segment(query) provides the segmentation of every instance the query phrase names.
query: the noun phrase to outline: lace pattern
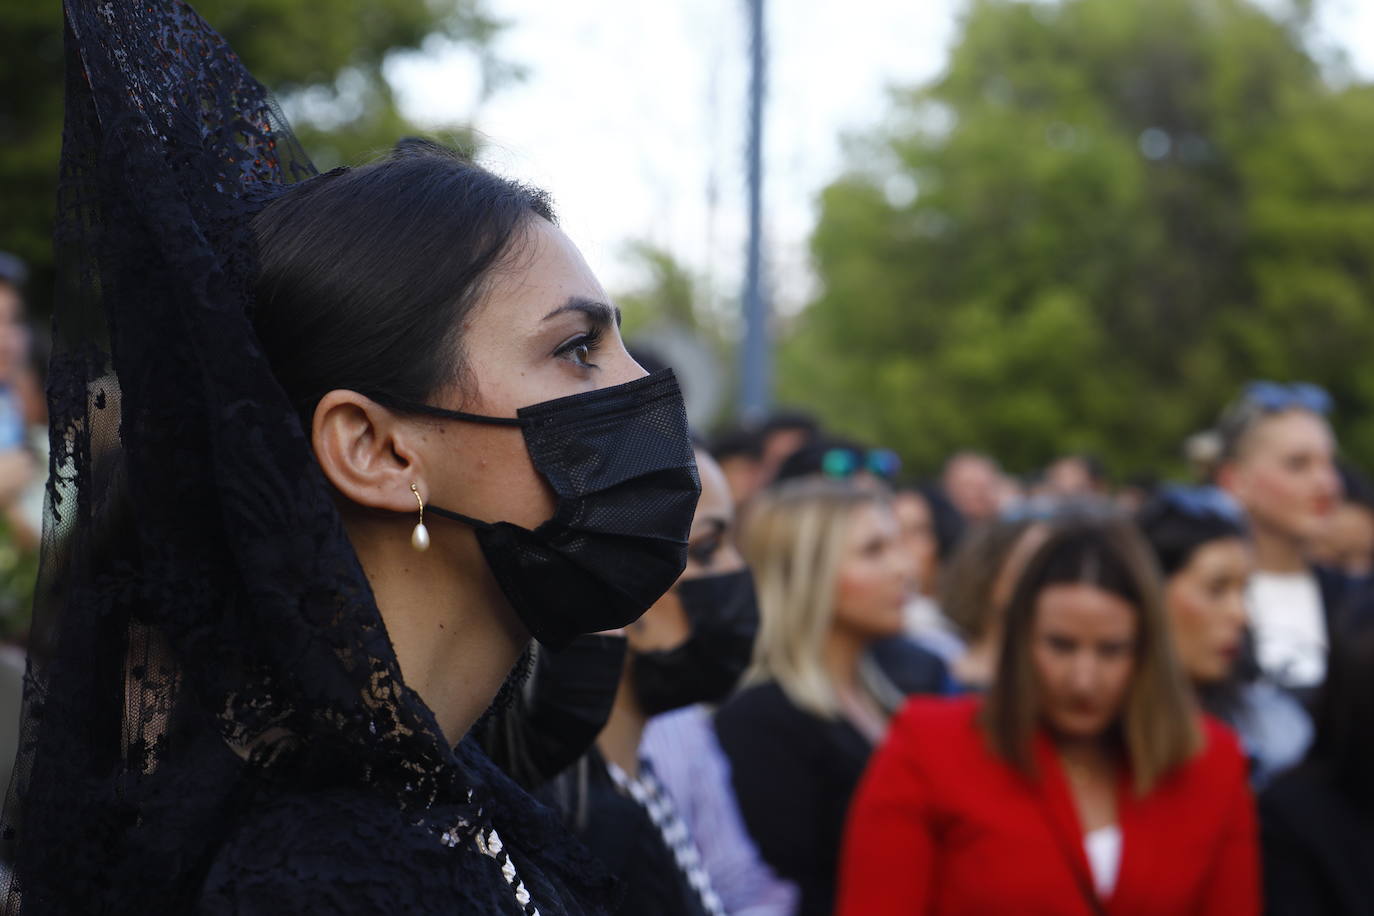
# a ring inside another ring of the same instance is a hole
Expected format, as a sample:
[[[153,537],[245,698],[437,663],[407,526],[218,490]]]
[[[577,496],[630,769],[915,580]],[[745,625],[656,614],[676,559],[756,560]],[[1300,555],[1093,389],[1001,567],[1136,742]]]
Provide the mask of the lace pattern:
[[[530,912],[515,900],[523,889],[547,914],[603,912],[610,881],[558,823],[467,743],[450,748],[429,709],[403,681],[379,612],[295,412],[267,363],[253,329],[255,250],[248,221],[264,202],[315,173],[267,95],[214,30],[179,0],[66,0],[67,106],[55,248],[60,275],[49,382],[51,465],[19,753],[4,816],[5,851],[13,863],[7,911],[24,913],[305,912]],[[428,830],[464,820],[478,826],[483,844],[446,848]],[[512,858],[521,865],[513,884],[503,873]]]

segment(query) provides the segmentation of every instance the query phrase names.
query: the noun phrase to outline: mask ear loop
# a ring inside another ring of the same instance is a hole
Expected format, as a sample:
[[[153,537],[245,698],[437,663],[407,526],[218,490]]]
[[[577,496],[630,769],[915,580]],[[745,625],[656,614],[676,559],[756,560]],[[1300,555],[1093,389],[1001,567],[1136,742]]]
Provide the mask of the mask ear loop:
[[[412,483],[409,488],[415,496],[419,505],[419,520],[412,533],[411,542],[415,550],[419,552],[425,552],[430,547],[430,537],[424,522],[424,502],[418,491],[417,483]]]

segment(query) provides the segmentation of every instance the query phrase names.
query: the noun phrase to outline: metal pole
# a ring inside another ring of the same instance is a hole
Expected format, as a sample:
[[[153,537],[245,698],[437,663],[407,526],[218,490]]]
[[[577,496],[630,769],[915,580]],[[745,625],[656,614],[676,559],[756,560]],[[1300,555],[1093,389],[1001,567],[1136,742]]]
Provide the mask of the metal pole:
[[[759,420],[766,414],[770,403],[771,361],[768,320],[769,310],[764,294],[761,273],[762,221],[762,167],[765,60],[764,0],[746,0],[749,8],[751,65],[747,162],[749,229],[746,253],[746,268],[743,295],[744,338],[740,351],[740,412],[744,420]]]

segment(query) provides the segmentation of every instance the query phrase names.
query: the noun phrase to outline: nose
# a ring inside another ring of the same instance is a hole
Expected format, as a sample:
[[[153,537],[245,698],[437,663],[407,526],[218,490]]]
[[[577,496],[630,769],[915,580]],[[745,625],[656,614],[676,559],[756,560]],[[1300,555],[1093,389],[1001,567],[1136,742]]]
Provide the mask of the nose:
[[[607,387],[626,383],[646,376],[650,373],[636,361],[617,336],[616,341],[616,346],[609,357],[603,362],[604,378]]]
[[[1099,679],[1099,665],[1093,654],[1088,651],[1080,651],[1073,657],[1069,670],[1068,685],[1075,696],[1091,696],[1096,693]]]

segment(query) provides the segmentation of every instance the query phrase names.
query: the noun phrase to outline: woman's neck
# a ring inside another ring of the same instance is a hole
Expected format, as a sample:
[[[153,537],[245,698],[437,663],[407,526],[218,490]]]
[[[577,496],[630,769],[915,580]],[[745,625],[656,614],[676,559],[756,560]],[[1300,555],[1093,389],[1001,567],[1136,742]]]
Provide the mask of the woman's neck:
[[[1056,751],[1061,761],[1079,768],[1104,769],[1116,770],[1119,759],[1117,749],[1104,737],[1082,738],[1070,738],[1056,735],[1053,739]]]
[[[871,641],[868,637],[860,636],[847,630],[832,626],[824,647],[824,663],[839,701],[840,712],[858,732],[875,745],[881,742],[887,726],[887,715],[862,682],[860,676],[860,662]]]
[[[470,532],[446,532],[446,541],[459,538],[472,543],[445,543],[441,549],[437,536],[431,550],[420,554],[411,547],[409,525],[350,527],[349,536],[370,583],[405,683],[426,702],[451,746],[457,743],[488,707],[530,639],[492,577]]]
[[[596,740],[597,749],[606,760],[615,764],[629,776],[635,778],[639,773],[639,749],[648,718],[634,694],[632,670],[630,664],[631,654],[628,658],[618,686],[610,716]]]
[[[832,683],[839,692],[853,692],[859,689],[859,663],[871,640],[860,638],[846,629],[832,626],[823,645],[823,662]]]
[[[1119,818],[1117,807],[1117,788],[1121,762],[1118,750],[1101,738],[1068,739],[1061,736],[1055,739],[1057,755],[1063,769],[1064,778],[1072,797],[1081,829],[1085,833],[1116,824]]]
[[[1284,574],[1305,572],[1309,570],[1302,543],[1290,536],[1262,524],[1254,524],[1252,531],[1257,568],[1263,572]]]

